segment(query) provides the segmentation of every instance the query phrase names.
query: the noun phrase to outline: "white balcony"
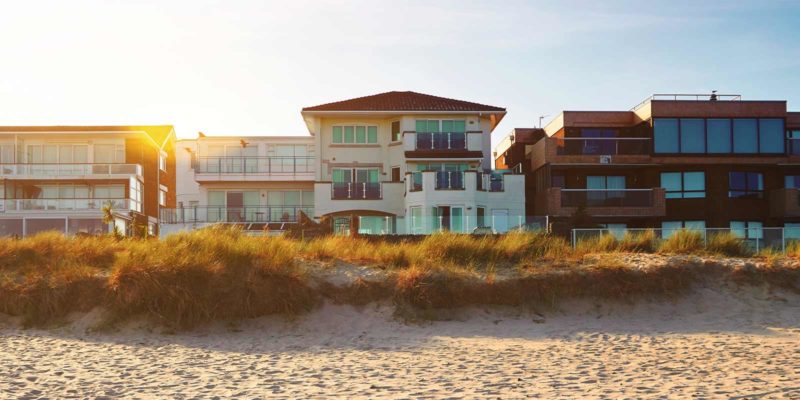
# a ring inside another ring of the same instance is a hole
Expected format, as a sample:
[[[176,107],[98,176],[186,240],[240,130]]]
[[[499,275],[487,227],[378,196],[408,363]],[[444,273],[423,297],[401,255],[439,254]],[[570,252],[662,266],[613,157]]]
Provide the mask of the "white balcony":
[[[0,175],[6,179],[128,179],[132,176],[142,177],[142,166],[138,164],[120,164],[116,163],[104,164],[85,163],[81,164],[0,164]]]
[[[314,157],[257,157],[198,157],[195,161],[195,180],[200,181],[210,182],[230,181],[314,181],[315,163]]]
[[[483,136],[482,132],[437,132],[430,133],[416,132],[404,132],[403,137],[403,147],[407,157],[416,158],[426,158],[435,157],[439,155],[443,156],[454,155],[471,158],[481,158],[483,155]]]

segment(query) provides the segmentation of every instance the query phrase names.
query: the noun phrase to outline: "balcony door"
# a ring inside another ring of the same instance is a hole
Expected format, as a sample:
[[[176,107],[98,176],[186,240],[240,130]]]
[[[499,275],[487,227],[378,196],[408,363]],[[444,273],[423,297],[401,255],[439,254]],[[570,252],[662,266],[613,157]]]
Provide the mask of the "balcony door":
[[[624,197],[624,190],[626,189],[625,176],[587,176],[586,182],[587,194],[587,206],[603,206],[608,199],[616,199]]]

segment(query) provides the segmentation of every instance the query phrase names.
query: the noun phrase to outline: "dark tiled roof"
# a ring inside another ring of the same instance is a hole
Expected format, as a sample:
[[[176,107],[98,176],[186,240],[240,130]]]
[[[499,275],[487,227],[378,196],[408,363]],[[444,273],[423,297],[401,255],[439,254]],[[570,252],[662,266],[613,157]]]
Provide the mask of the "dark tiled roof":
[[[173,125],[149,125],[147,126],[0,126],[0,133],[5,132],[48,132],[52,131],[75,132],[93,132],[108,131],[115,132],[144,131],[155,141],[160,145],[174,130]]]
[[[303,111],[416,111],[471,112],[477,111],[506,112],[505,108],[435,96],[409,91],[401,92],[393,91],[362,97],[303,108]]]

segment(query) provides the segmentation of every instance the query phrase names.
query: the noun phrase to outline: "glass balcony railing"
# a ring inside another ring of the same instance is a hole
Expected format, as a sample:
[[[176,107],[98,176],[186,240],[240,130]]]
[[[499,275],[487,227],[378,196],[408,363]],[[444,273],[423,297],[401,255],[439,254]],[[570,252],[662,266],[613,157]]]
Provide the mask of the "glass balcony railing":
[[[644,155],[650,153],[650,138],[587,138],[572,137],[568,138],[557,138],[553,139],[557,144],[556,151],[557,155]]]
[[[138,164],[126,164],[111,163],[107,164],[0,164],[0,174],[10,176],[18,175],[33,176],[95,176],[132,175],[142,175],[142,167]]]
[[[561,189],[561,207],[577,207],[581,206],[592,207],[649,207],[653,206],[653,189],[610,189],[604,190],[596,189]]]
[[[380,182],[334,182],[332,185],[332,199],[382,199],[382,186]]]
[[[435,190],[465,190],[464,181],[464,177],[465,175],[463,171],[436,171],[436,179]]]
[[[113,211],[130,210],[130,203],[129,199],[90,198],[75,198],[71,199],[8,199],[2,200],[6,211],[100,211],[106,204],[110,204]]]
[[[462,132],[416,132],[416,150],[462,150],[466,149],[466,133]]]
[[[315,210],[312,206],[246,206],[238,207],[216,206],[196,206],[198,207],[174,208],[161,208],[160,222],[168,224],[185,223],[290,223],[297,222],[302,212],[312,218]]]
[[[196,160],[196,172],[201,173],[232,174],[261,174],[314,173],[314,157],[198,157]]]

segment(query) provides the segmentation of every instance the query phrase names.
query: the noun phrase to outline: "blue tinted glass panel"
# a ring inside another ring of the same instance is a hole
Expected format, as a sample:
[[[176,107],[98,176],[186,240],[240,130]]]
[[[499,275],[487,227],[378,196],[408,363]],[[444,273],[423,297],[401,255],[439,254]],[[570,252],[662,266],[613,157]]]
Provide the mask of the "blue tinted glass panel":
[[[655,153],[679,153],[678,136],[678,119],[670,119],[658,118],[654,120],[654,143]]]
[[[682,198],[681,193],[682,188],[681,179],[681,174],[676,172],[675,173],[669,172],[671,173],[661,173],[661,187],[666,190],[666,198]]]
[[[800,175],[788,175],[790,176],[785,176],[785,188],[800,188]]]
[[[752,190],[763,190],[763,175],[760,173],[747,173],[747,189]]]
[[[761,153],[784,153],[785,133],[783,119],[771,118],[759,120],[759,144]]]
[[[702,119],[684,119],[686,118],[680,120],[680,135],[681,153],[705,153],[705,121]]]
[[[705,198],[705,176],[704,172],[687,172],[683,174],[683,182],[684,198]]]
[[[747,189],[747,184],[746,173],[738,172],[731,172],[729,175],[729,188],[732,190],[739,190],[743,191]]]
[[[708,153],[731,153],[731,119],[707,119],[707,149]]]
[[[758,153],[757,119],[755,119],[733,119],[733,147],[734,153]]]

